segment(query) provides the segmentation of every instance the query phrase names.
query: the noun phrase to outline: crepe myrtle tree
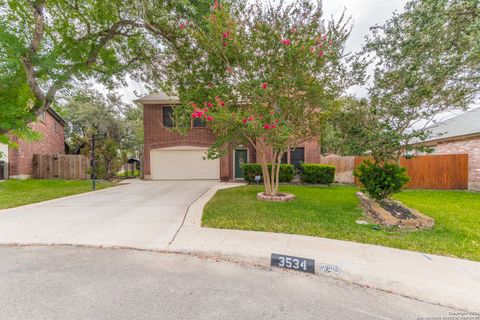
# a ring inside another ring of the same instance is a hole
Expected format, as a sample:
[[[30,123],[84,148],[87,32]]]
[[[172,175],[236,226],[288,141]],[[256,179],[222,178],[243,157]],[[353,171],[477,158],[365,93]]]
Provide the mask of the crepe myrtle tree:
[[[178,44],[177,51],[166,68],[167,88],[174,88],[182,103],[175,111],[176,130],[183,132],[189,131],[191,121],[198,122],[204,121],[217,138],[207,153],[207,158],[214,159],[226,154],[230,143],[249,143],[255,148],[258,160],[262,167],[265,194],[274,195],[279,193],[279,172],[282,155],[290,149],[305,141],[317,137],[320,131],[323,111],[335,104],[347,86],[357,78],[346,65],[347,58],[344,52],[344,44],[350,32],[350,22],[344,15],[337,21],[326,22],[322,18],[322,7],[308,0],[299,0],[287,5],[281,4],[277,6],[259,1],[255,3],[216,1],[200,25],[185,20],[177,27],[185,32],[183,41]]]

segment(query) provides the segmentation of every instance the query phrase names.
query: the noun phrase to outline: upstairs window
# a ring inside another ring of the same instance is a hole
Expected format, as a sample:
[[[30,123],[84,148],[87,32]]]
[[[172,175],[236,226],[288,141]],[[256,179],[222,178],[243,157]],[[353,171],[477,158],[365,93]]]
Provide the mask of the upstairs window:
[[[164,127],[168,128],[172,128],[174,127],[173,114],[173,108],[169,106],[166,106],[162,108],[162,123]]]
[[[201,118],[197,118],[193,119],[193,127],[196,128],[205,127],[206,125],[205,120]]]

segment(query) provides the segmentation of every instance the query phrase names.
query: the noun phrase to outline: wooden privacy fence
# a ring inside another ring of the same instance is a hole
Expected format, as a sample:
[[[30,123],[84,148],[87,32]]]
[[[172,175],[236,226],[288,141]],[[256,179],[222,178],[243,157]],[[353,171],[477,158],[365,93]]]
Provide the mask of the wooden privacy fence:
[[[407,172],[411,181],[407,184],[407,188],[414,189],[445,189],[464,190],[468,189],[468,154],[450,154],[448,155],[431,155],[417,156],[409,159],[405,158],[401,158],[400,165],[407,168]],[[341,183],[358,183],[353,175],[355,168],[364,160],[370,158],[366,157],[353,157],[331,156],[327,156],[320,159],[320,163],[334,165],[336,168],[336,174],[335,181]]]
[[[468,154],[450,154],[448,155],[428,155],[418,156],[411,158],[401,158],[400,165],[407,168],[407,173],[410,178],[410,182],[405,186],[410,189],[441,189],[464,190],[468,189]],[[355,168],[365,159],[368,157],[355,157]]]
[[[75,180],[88,179],[89,160],[85,156],[79,155],[43,155],[35,154],[33,158],[33,177],[39,179],[49,179],[58,178],[70,180]]]
[[[335,174],[335,181],[339,183],[347,183],[351,184],[355,183],[353,173],[355,166],[355,157],[351,156],[322,156],[319,163],[324,164],[332,165],[336,167]]]

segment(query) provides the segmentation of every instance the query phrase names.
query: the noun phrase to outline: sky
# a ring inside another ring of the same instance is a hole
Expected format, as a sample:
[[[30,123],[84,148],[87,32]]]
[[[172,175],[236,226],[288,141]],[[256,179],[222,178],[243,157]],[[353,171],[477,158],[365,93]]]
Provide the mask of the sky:
[[[323,0],[323,5],[325,17],[331,17],[338,18],[345,9],[346,15],[352,17],[353,24],[353,28],[349,38],[346,44],[347,51],[356,52],[360,50],[364,42],[364,38],[369,32],[369,28],[377,24],[382,24],[391,17],[394,11],[402,12],[407,1],[403,0]],[[128,80],[128,87],[119,89],[119,93],[123,95],[125,102],[131,102],[137,98],[136,94],[143,95],[149,94],[141,84]],[[450,112],[442,114],[437,117],[437,121],[441,121],[461,113],[461,111],[456,112]],[[365,88],[357,88],[350,89],[350,93],[360,96],[365,95]]]

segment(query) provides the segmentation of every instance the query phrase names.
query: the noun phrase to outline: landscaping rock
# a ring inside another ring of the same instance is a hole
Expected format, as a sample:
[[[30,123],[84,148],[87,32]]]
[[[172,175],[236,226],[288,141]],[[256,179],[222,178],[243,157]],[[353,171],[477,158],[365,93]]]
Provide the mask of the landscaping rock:
[[[368,216],[372,218],[375,222],[388,227],[397,226],[401,228],[410,229],[431,229],[434,225],[434,219],[424,215],[417,210],[407,207],[403,205],[398,202],[397,205],[402,205],[406,209],[411,212],[412,216],[408,219],[401,219],[394,216],[389,212],[380,206],[380,204],[374,200],[370,198],[361,192],[357,192],[356,195],[361,200],[361,204]]]

